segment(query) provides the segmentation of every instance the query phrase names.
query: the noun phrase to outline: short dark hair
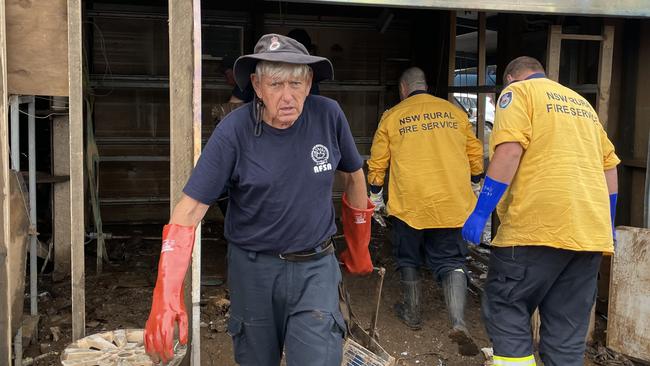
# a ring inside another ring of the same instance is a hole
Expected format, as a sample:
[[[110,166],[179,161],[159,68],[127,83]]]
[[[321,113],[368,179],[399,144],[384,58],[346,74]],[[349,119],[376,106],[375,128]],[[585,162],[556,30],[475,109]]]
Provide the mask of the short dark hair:
[[[506,76],[509,75],[516,77],[522,73],[526,71],[539,72],[545,72],[544,68],[538,60],[532,57],[526,56],[520,56],[511,61],[506,67],[503,76],[503,80],[505,84],[506,80]]]

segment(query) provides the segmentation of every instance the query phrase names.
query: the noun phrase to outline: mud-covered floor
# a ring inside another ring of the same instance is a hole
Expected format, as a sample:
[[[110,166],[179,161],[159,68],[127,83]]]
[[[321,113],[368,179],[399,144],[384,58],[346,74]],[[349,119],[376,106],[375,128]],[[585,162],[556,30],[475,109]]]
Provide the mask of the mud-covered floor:
[[[111,264],[105,264],[103,274],[95,274],[94,242],[87,244],[86,271],[86,335],[123,328],[143,328],[150,306],[160,246],[160,240],[146,238],[159,236],[159,227],[107,227],[114,235],[131,236],[131,238],[109,240],[107,244]],[[386,272],[377,325],[379,341],[384,348],[398,360],[397,365],[483,365],[486,359],[480,354],[474,357],[458,356],[456,346],[447,337],[448,323],[442,291],[428,271],[423,270],[423,297],[422,304],[424,325],[421,331],[411,331],[393,315],[393,305],[400,299],[399,274],[394,270],[388,231],[378,226],[374,226],[371,248],[375,265],[386,267]],[[203,227],[203,237],[210,238],[202,243],[201,353],[202,365],[234,366],[231,341],[226,331],[228,298],[225,280],[225,253],[227,245],[222,237],[220,225],[208,224]],[[43,275],[39,285],[39,311],[41,315],[38,340],[25,349],[24,357],[35,357],[45,354],[50,354],[34,362],[34,365],[58,365],[60,352],[71,342],[71,308],[69,279],[53,283],[51,276]],[[344,276],[350,295],[353,309],[363,326],[368,326],[375,307],[377,275],[366,277]],[[480,320],[479,298],[475,289],[469,292],[467,310],[467,325],[480,347],[491,347]],[[587,358],[586,365],[626,365],[626,363],[610,359],[596,363]],[[590,355],[598,354],[598,348],[590,348]],[[601,350],[600,358],[607,358]],[[479,279],[479,274],[474,273],[474,278]]]

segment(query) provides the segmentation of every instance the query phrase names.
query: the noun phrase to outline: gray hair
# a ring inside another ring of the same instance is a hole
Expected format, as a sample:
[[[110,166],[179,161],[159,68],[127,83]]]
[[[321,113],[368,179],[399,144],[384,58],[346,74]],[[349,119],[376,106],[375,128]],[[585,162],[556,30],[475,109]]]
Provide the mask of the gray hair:
[[[418,67],[412,67],[405,70],[402,74],[399,80],[400,84],[404,83],[406,87],[408,92],[412,92],[418,90],[426,90],[427,86],[425,73]]]
[[[312,75],[312,70],[310,66],[303,64],[294,64],[282,62],[260,61],[256,64],[255,75],[260,79],[264,76],[268,76],[272,78],[276,78],[285,80],[289,78],[294,78],[302,80],[305,80]]]
[[[524,72],[544,72],[544,68],[538,60],[532,57],[526,56],[521,56],[511,61],[506,67],[503,76],[503,80],[505,84],[507,75],[511,75],[513,78],[517,78],[521,76]]]

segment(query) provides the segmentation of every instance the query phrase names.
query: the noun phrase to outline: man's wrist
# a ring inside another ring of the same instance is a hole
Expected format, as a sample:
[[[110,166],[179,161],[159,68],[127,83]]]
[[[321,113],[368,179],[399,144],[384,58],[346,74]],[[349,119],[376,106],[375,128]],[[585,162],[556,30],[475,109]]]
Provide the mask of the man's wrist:
[[[483,218],[487,218],[494,210],[509,185],[498,181],[497,181],[486,175],[483,187],[479,196],[474,212],[474,214]]]

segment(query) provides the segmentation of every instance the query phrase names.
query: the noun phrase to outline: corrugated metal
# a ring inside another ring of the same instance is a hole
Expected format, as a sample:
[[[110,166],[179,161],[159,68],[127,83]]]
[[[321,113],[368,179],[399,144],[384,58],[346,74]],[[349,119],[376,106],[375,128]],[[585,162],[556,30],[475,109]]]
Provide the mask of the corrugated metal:
[[[315,3],[345,5],[362,5],[392,7],[444,9],[464,9],[497,12],[509,12],[582,15],[614,16],[633,17],[650,17],[650,2],[646,0],[497,0],[465,0],[461,1],[439,0],[310,0],[304,1],[290,0],[287,2]]]

